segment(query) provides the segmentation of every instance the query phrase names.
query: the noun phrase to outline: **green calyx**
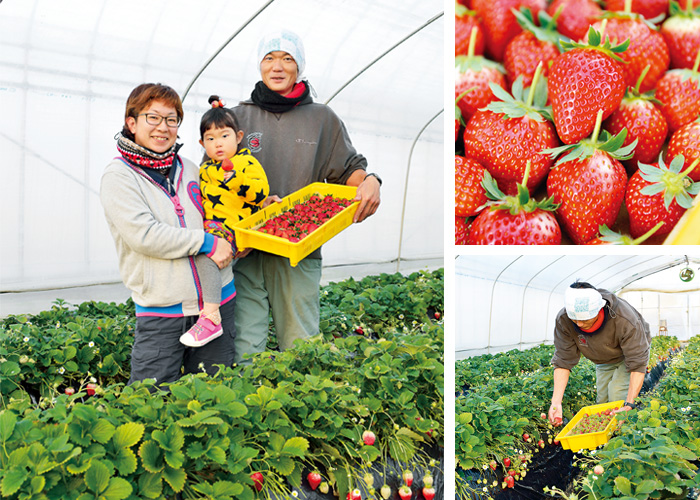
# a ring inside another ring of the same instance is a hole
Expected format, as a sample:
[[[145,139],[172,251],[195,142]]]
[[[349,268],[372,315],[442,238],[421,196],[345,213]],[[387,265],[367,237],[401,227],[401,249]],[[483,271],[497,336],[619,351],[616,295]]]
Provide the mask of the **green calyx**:
[[[566,51],[571,50],[576,48],[585,49],[597,50],[604,53],[619,62],[626,63],[618,54],[625,52],[629,46],[630,42],[630,39],[625,40],[624,42],[615,46],[611,45],[610,38],[606,36],[603,44],[601,45],[603,38],[603,34],[607,21],[603,19],[603,25],[600,33],[591,26],[588,32],[588,43],[582,43],[562,41],[561,44],[562,49]]]
[[[562,50],[560,43],[562,40],[569,41],[571,40],[557,32],[556,27],[557,25],[556,20],[564,9],[562,5],[557,11],[553,17],[548,15],[545,10],[538,11],[538,18],[539,26],[534,21],[533,15],[530,9],[526,7],[522,7],[518,10],[511,8],[512,13],[523,30],[531,32],[538,40],[555,44],[561,52]]]
[[[540,62],[534,75],[532,85],[527,88],[523,88],[523,77],[519,76],[513,84],[511,94],[495,83],[489,82],[492,93],[501,101],[492,101],[485,108],[495,113],[502,113],[504,119],[527,117],[541,123],[546,119],[552,122],[551,106],[547,106],[547,81],[542,75],[542,62]]]
[[[655,234],[665,223],[661,221],[654,226],[654,227],[638,238],[634,239],[632,237],[618,233],[609,228],[604,224],[599,227],[600,240],[604,241],[610,244],[617,245],[639,245]]]
[[[681,171],[685,161],[684,156],[680,154],[673,158],[669,166],[666,166],[660,154],[658,166],[639,163],[640,174],[643,179],[651,184],[641,189],[640,193],[647,195],[653,195],[664,192],[664,204],[667,211],[674,200],[682,207],[687,209],[692,206],[693,197],[700,192],[700,183],[693,182],[687,175],[699,164],[700,159],[696,159],[685,171]]]
[[[488,59],[482,56],[472,55],[460,55],[455,57],[455,68],[458,72],[463,73],[469,70],[476,72],[486,69],[495,69],[504,74],[506,73],[504,66]]]
[[[459,121],[462,125],[465,125],[461,110],[458,105],[458,102],[462,100],[466,95],[473,91],[477,87],[472,87],[459,94],[455,100],[455,119]]]
[[[532,161],[528,160],[523,180],[518,186],[518,194],[514,196],[505,195],[498,187],[496,182],[487,170],[485,173],[482,185],[486,191],[487,197],[493,201],[487,202],[485,206],[492,210],[508,210],[511,215],[517,215],[520,211],[530,213],[538,209],[549,211],[553,211],[560,205],[553,202],[553,196],[539,202],[531,197],[527,188],[527,181],[529,177],[531,162]]]
[[[634,88],[630,87],[626,89],[623,101],[626,104],[630,104],[638,100],[644,101],[663,106],[662,102],[655,98],[655,88],[645,93],[640,93],[639,89],[651,66],[647,65],[642,72],[639,77]]]
[[[456,17],[459,17],[472,16],[476,14],[476,12],[467,8],[467,7],[463,5],[458,2],[455,2],[455,13]]]
[[[677,0],[671,0],[669,8],[669,13],[671,17],[676,16],[686,17],[691,18],[695,17],[700,16],[700,6],[693,8],[693,0],[685,0],[685,8],[683,8]]]
[[[605,152],[610,156],[618,160],[625,160],[629,159],[633,156],[638,140],[636,139],[629,145],[622,147],[627,135],[627,129],[623,128],[617,135],[613,136],[606,130],[601,130],[602,116],[602,110],[598,111],[595,127],[591,137],[575,144],[567,145],[543,150],[538,154],[548,154],[553,159],[564,153],[569,153],[560,158],[555,164],[554,167],[566,162],[574,160],[583,161],[592,156],[597,151],[601,151]]]

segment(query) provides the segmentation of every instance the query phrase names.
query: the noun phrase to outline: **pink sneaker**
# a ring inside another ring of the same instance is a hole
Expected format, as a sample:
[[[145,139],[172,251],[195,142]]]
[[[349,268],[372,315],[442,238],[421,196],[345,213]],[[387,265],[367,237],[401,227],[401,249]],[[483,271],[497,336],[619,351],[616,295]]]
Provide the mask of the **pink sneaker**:
[[[183,344],[190,347],[200,347],[217,338],[222,335],[223,329],[220,323],[216,324],[207,316],[202,315],[194,325],[178,339]]]

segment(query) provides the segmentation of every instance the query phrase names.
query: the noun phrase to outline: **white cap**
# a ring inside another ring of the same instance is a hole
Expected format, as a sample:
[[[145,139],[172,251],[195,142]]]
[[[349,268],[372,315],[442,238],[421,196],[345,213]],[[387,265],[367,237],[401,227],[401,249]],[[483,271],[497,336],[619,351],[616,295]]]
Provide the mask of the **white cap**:
[[[565,295],[566,309],[568,317],[573,320],[582,321],[589,320],[596,317],[605,304],[605,301],[600,293],[596,290],[592,288],[569,288],[566,289]]]
[[[288,30],[282,30],[265,35],[259,42],[258,49],[258,61],[261,62],[265,56],[271,52],[280,51],[290,54],[294,59],[297,65],[298,70],[296,83],[301,81],[303,72],[305,68],[305,54],[303,42],[297,34]]]

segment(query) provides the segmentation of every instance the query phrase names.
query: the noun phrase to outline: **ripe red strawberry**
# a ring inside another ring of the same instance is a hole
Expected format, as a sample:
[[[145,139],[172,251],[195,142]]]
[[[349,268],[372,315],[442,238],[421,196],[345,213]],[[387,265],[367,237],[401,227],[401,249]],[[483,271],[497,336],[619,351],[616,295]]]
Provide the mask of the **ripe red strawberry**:
[[[510,467],[511,463],[511,459],[509,457],[505,457],[503,460],[503,463],[505,467]]]
[[[683,126],[697,119],[700,114],[700,75],[698,71],[698,61],[700,61],[700,50],[693,70],[683,69],[670,70],[658,81],[655,97],[663,104],[659,109],[666,119],[669,130],[669,135],[672,135]]]
[[[611,17],[593,24],[593,28],[599,31],[603,29],[602,22],[608,22],[604,29],[605,36],[610,38],[612,44],[617,44],[630,40],[627,50],[618,55],[622,60],[620,67],[625,78],[626,86],[634,88],[647,65],[649,68],[639,88],[640,93],[652,90],[658,81],[668,69],[670,60],[668,46],[659,32],[652,28],[642,19],[634,15],[620,13],[615,17]]]
[[[623,146],[631,144],[634,140],[638,141],[632,158],[624,163],[632,170],[637,169],[637,162],[650,163],[656,160],[660,151],[664,144],[668,129],[665,119],[655,104],[660,104],[651,94],[640,94],[638,87],[643,77],[639,78],[635,89],[628,88],[624,98],[618,109],[613,112],[603,124],[603,128],[615,136],[624,129],[628,130]]]
[[[412,494],[411,490],[408,486],[404,485],[399,488],[398,492],[399,496],[402,500],[410,500],[412,496]]]
[[[514,478],[511,476],[507,476],[505,479],[505,483],[508,488],[513,488],[514,486]]]
[[[95,394],[97,386],[93,383],[88,383],[86,386],[86,391],[88,396],[92,396]]]
[[[489,87],[489,82],[493,82],[501,87],[506,88],[505,70],[502,65],[471,53],[466,56],[455,56],[455,99],[465,121],[469,120],[476,110],[485,106],[491,101],[496,99]],[[470,91],[464,96],[458,99],[466,90]]]
[[[487,172],[484,185],[490,198],[496,201],[483,211],[473,220],[468,239],[468,244],[479,245],[519,245],[552,244],[556,245],[561,243],[561,231],[555,217],[552,212],[556,207],[550,198],[539,202],[530,198],[526,185],[530,162],[528,162],[524,179],[518,187],[518,196],[506,196],[498,188],[492,177]]]
[[[455,155],[455,215],[459,217],[469,217],[477,214],[479,209],[488,201],[482,183],[486,170],[475,160],[471,158],[467,158]]]
[[[483,29],[479,20],[476,15],[476,12],[468,9],[464,6],[457,3],[455,6],[455,56],[460,55],[467,55],[469,50],[469,45],[472,29],[476,29],[475,42],[473,52],[476,55],[481,55],[484,53],[485,41]]]
[[[550,151],[553,157],[565,152],[569,153],[559,159],[547,178],[547,192],[554,202],[560,204],[557,210],[557,218],[567,233],[576,244],[583,244],[597,236],[599,226],[603,224],[611,226],[617,217],[623,200],[627,181],[626,172],[619,160],[629,159],[636,143],[623,147],[626,130],[611,138],[607,131],[602,131],[598,140],[602,110],[598,114],[592,138],[575,145],[563,146]]]
[[[631,12],[637,13],[645,17],[645,19],[650,20],[666,14],[669,8],[669,0],[631,0]],[[625,0],[607,0],[606,5],[606,9],[609,11],[625,11]]]
[[[375,434],[371,431],[368,430],[364,431],[362,435],[362,439],[365,445],[370,446],[374,444],[376,439],[376,438]]]
[[[563,35],[575,41],[581,40],[586,34],[590,25],[602,15],[603,11],[594,0],[555,0],[547,7],[546,11],[550,16],[554,17],[556,12],[561,8],[563,9],[560,16],[557,19],[557,30]]]
[[[459,134],[460,128],[464,126],[465,122],[460,109],[458,105],[459,101],[463,99],[468,93],[474,90],[474,88],[469,88],[463,92],[455,98],[455,142],[457,142],[459,138]]]
[[[353,490],[347,494],[347,500],[361,500],[362,498],[361,492],[359,489],[355,489]]]
[[[433,500],[435,496],[435,489],[431,487],[425,487],[422,489],[422,493],[425,500]]]
[[[307,479],[312,490],[316,490],[316,489],[320,484],[322,482],[322,478],[319,472],[317,471],[312,471],[314,472],[310,472],[307,476]]]
[[[607,118],[618,107],[624,96],[626,85],[618,63],[613,57],[620,59],[616,54],[624,51],[628,42],[616,47],[611,47],[608,39],[602,46],[600,34],[591,28],[588,35],[588,45],[562,42],[562,46],[567,50],[555,59],[550,70],[548,82],[549,94],[552,106],[554,121],[559,137],[564,144],[574,144],[590,135],[595,126],[596,116],[599,110],[603,110],[603,119]]]
[[[466,219],[462,217],[455,216],[455,245],[464,245],[468,244],[469,225]]]
[[[250,476],[254,483],[255,488],[258,492],[262,490],[263,485],[264,481],[264,478],[261,472],[255,472]]]
[[[675,158],[679,153],[683,155],[687,164],[690,164],[700,157],[700,119],[687,124],[679,129],[672,135],[668,145],[667,158]],[[687,175],[694,181],[700,181],[700,166]]]
[[[682,9],[678,2],[673,0],[670,6],[670,17],[665,20],[662,25],[660,31],[668,46],[670,54],[670,68],[683,68],[690,69],[692,67],[700,46],[700,13],[693,10],[693,3],[689,0],[683,0],[686,9]]]
[[[559,143],[546,103],[546,85],[537,77],[536,82],[529,90],[526,99],[520,79],[513,85],[513,95],[494,85],[490,88],[501,101],[495,101],[489,104],[486,109],[477,111],[467,124],[464,131],[465,155],[476,160],[489,171],[496,180],[500,189],[506,194],[511,195],[518,193],[518,186],[523,178],[527,162],[531,161],[530,173],[527,187],[531,195],[540,184],[552,165],[552,159],[537,154],[544,149],[556,147]]]
[[[691,171],[697,165],[693,164],[684,171],[684,157],[680,155],[675,157],[667,168],[661,155],[657,164],[648,165],[640,162],[639,169],[629,180],[625,201],[630,220],[630,232],[633,237],[638,238],[661,221],[665,223],[654,235],[661,236],[670,233],[685,211],[692,206],[692,197],[700,192],[700,183],[693,183],[687,176],[687,172]]]
[[[560,52],[557,44],[560,38],[559,34],[556,30],[556,21],[544,11],[539,12],[539,26],[535,25],[530,9],[523,9],[513,12],[523,31],[514,37],[508,44],[505,51],[503,64],[506,70],[509,85],[512,86],[518,76],[523,76],[523,86],[528,88],[531,84],[537,67],[542,61],[543,65],[542,75],[547,76],[549,64]]]
[[[517,22],[511,10],[526,7],[531,8],[534,17],[540,10],[544,10],[546,6],[546,0],[472,0],[472,7],[481,18],[486,40],[486,54],[491,58],[497,61],[502,61],[506,46],[510,40],[516,36],[522,29]]]

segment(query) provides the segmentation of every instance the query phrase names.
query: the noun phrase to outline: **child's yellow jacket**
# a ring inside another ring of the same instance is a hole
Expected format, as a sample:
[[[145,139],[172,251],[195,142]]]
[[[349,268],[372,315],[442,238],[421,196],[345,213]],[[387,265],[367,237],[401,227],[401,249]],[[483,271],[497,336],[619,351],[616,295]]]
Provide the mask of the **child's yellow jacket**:
[[[210,160],[203,163],[200,167],[200,181],[205,219],[221,222],[230,229],[233,224],[260,210],[263,202],[269,194],[269,186],[266,175],[260,163],[251,154],[249,150],[244,148],[230,159],[234,167],[233,176],[228,181],[224,181],[225,170],[221,166],[221,162]]]

